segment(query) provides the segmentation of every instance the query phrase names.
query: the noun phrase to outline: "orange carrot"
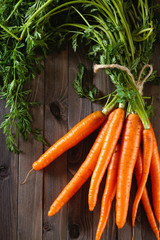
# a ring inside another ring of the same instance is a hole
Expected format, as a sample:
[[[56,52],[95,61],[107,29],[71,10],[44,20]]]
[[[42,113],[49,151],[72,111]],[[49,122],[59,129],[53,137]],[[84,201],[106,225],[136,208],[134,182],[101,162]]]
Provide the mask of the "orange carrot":
[[[54,160],[66,151],[71,148],[77,144],[89,135],[94,131],[104,122],[105,118],[105,117],[101,111],[97,111],[93,113],[92,113],[82,120],[77,124],[66,134],[61,138],[46,151],[38,160],[34,162],[32,166],[34,170],[38,170],[42,169],[48,165]]]
[[[157,238],[158,240],[159,238],[159,232],[157,227],[156,222],[152,209],[148,195],[147,189],[145,185],[141,199],[147,216],[149,222],[151,227]],[[138,157],[135,165],[135,169],[134,170],[137,182],[138,187],[139,186],[141,181],[142,171],[142,154],[140,148],[139,150]]]
[[[153,151],[150,168],[151,181],[152,189],[152,196],[154,212],[157,220],[160,226],[160,160],[158,148],[156,139],[153,128],[152,127],[150,123],[151,131],[152,129],[153,139]]]
[[[142,138],[143,146],[143,170],[140,184],[139,184],[135,199],[133,204],[132,213],[132,227],[134,227],[136,217],[138,206],[142,196],[144,188],[146,184],[148,178],[150,167],[151,160],[152,156],[153,148],[153,137],[151,129],[144,129],[143,132],[143,140]]]
[[[53,203],[50,208],[48,215],[51,216],[57,213],[64,205],[80,188],[87,180],[90,176],[92,174],[93,170],[95,167],[99,154],[103,143],[106,130],[108,127],[108,121],[106,120],[101,129],[92,147],[85,160],[77,172],[71,180],[66,186]]]
[[[138,154],[138,152],[140,145],[142,130],[142,124],[140,119],[138,115],[136,114],[129,114],[126,119],[123,132],[122,135],[121,145],[121,149],[119,165],[117,182],[116,201],[116,223],[118,227],[118,228],[122,228],[125,224],[128,211],[129,201],[130,192],[132,179],[133,172],[135,164]]]
[[[89,208],[91,212],[94,208],[96,204],[97,198],[98,193],[100,184],[105,172],[113,153],[121,133],[123,125],[125,115],[125,111],[121,107],[116,109],[111,112],[114,114],[112,119],[108,118],[109,124],[104,141],[101,152],[99,157],[95,168],[92,175],[89,191],[88,198]]]
[[[114,198],[116,191],[117,175],[118,169],[119,155],[120,151],[120,147],[121,146],[117,145],[115,151],[112,156],[111,160],[109,164],[107,174],[106,183],[102,199],[101,208],[101,212],[99,221],[96,233],[96,237],[95,240],[100,240],[102,234],[106,226],[110,211],[112,202]]]

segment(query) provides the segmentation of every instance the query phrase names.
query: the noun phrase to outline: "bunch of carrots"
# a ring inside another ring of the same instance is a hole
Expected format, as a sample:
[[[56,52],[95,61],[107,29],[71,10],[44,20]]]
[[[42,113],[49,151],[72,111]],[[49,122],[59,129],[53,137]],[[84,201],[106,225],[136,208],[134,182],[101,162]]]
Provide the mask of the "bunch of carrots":
[[[69,183],[65,187],[51,206],[47,216],[52,216],[58,212],[81,187],[87,180],[91,176],[90,186],[88,196],[89,211],[93,211],[96,205],[100,184],[107,169],[106,183],[101,204],[101,212],[96,234],[96,240],[100,239],[108,220],[109,215],[113,199],[116,195],[116,223],[118,228],[122,228],[126,221],[128,210],[130,194],[133,172],[135,172],[138,188],[133,205],[132,216],[132,227],[134,228],[137,210],[141,199],[149,222],[158,240],[159,238],[159,232],[156,221],[160,224],[160,161],[157,144],[154,132],[150,122],[148,128],[145,128],[138,114],[133,112],[127,113],[125,104],[112,104],[116,98],[115,98],[102,111],[97,111],[92,113],[82,120],[76,125],[65,135],[54,144],[36,161],[32,164],[32,170],[40,170],[44,168],[63,153],[77,144],[97,129],[100,128],[98,135],[85,160]],[[146,184],[148,177],[150,171],[152,188],[153,210],[147,192]]]
[[[93,62],[99,63],[94,67],[95,71],[102,68],[107,68],[106,72],[114,84],[116,91],[109,96],[114,96],[110,102],[105,105],[101,111],[97,111],[89,115],[81,121],[75,126],[65,135],[49,148],[38,160],[33,163],[32,169],[37,171],[43,169],[59,156],[77,144],[97,129],[100,128],[98,135],[85,160],[77,172],[55,200],[51,206],[48,215],[51,216],[57,213],[81,187],[85,183],[90,176],[91,178],[88,196],[89,211],[93,211],[96,205],[100,184],[106,172],[106,183],[102,200],[100,217],[99,222],[97,227],[96,240],[100,239],[108,220],[113,199],[116,195],[116,223],[118,228],[122,228],[126,221],[128,210],[133,173],[135,173],[138,189],[133,203],[132,212],[132,227],[134,228],[137,211],[141,199],[149,222],[158,240],[159,238],[159,230],[157,224],[158,223],[160,227],[160,161],[157,143],[154,132],[145,109],[145,104],[143,96],[143,86],[145,82],[155,78],[151,76],[153,68],[149,63],[151,58],[152,46],[155,41],[155,37],[158,32],[157,21],[153,17],[154,6],[151,1],[144,0],[132,1],[116,1],[96,0],[86,1],[76,0],[74,1],[66,1],[54,9],[50,11],[51,15],[65,11],[69,11],[69,14],[78,14],[78,18],[72,22],[71,18],[65,23],[57,27],[56,33],[60,33],[60,37],[65,33],[71,40],[75,51],[77,49],[79,37],[86,48],[87,54]],[[151,177],[152,195],[152,203],[150,203],[147,191],[146,185],[149,173]],[[77,86],[82,85],[81,79],[76,82]],[[80,92],[78,87],[76,88],[78,94]],[[116,67],[116,71],[112,70]],[[145,69],[149,67],[149,71]]]

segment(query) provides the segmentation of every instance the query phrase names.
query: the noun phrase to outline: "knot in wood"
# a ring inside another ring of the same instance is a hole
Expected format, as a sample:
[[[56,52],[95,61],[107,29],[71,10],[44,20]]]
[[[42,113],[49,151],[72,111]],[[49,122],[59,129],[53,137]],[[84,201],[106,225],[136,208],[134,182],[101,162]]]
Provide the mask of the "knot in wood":
[[[50,103],[49,107],[50,105],[50,110],[53,116],[58,120],[62,119],[61,118],[60,109],[58,102],[54,102]]]
[[[69,234],[70,238],[71,238],[75,239],[79,237],[80,233],[79,230],[79,226],[76,224],[70,224],[69,227]]]
[[[51,231],[52,229],[52,225],[51,225],[48,223],[44,223],[43,229],[46,231]]]
[[[2,179],[6,178],[9,174],[9,169],[4,166],[0,166],[0,179]]]

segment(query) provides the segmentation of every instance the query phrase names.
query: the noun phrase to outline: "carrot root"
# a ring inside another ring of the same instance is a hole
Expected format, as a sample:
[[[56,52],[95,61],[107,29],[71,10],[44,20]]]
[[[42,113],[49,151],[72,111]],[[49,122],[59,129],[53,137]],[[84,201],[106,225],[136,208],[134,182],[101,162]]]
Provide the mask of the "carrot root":
[[[136,114],[129,114],[126,119],[125,124],[122,135],[121,142],[121,150],[119,166],[118,173],[117,183],[116,202],[116,223],[118,227],[118,228],[122,228],[124,225],[126,221],[128,210],[130,192],[132,179],[133,172],[136,161],[138,154],[138,152],[140,145],[142,129],[142,124],[140,119],[138,115]]]
[[[42,169],[48,165],[54,160],[66,151],[76,145],[85,138],[97,129],[104,122],[105,118],[105,117],[101,111],[97,111],[92,113],[82,120],[77,124],[66,134],[55,143],[36,161],[32,164],[33,169],[37,171]]]
[[[95,168],[92,175],[90,185],[88,197],[88,202],[90,211],[94,211],[93,210],[96,204],[100,184],[111,158],[113,153],[116,146],[122,130],[125,114],[125,113],[124,109],[120,108],[113,110],[110,114],[108,118],[108,127],[104,141],[98,160]]]
[[[49,213],[48,211],[48,216],[51,216],[57,213],[72,196],[79,190],[81,186],[85,183],[92,173],[94,169],[100,152],[104,139],[106,130],[108,126],[107,119],[101,128],[101,129],[93,145],[88,154],[86,159],[81,166],[77,172],[71,180],[62,191],[57,198],[53,203],[50,208]]]
[[[102,199],[101,208],[101,212],[99,221],[96,233],[96,237],[95,240],[100,240],[101,237],[108,220],[109,215],[112,203],[113,200],[116,192],[117,175],[118,169],[119,155],[120,151],[120,147],[121,146],[117,145],[115,151],[112,156],[108,169],[107,174],[106,183]]]
[[[152,195],[153,207],[156,218],[160,226],[160,159],[157,142],[156,139],[154,132],[154,131],[151,124],[150,125],[152,131],[153,137],[153,151],[150,168],[151,182],[152,191]]]
[[[146,186],[145,186],[143,191],[142,198],[141,196],[142,203],[144,207],[145,212],[151,227],[157,238],[158,240],[159,238],[159,233],[155,218],[153,213],[149,198]],[[137,183],[138,187],[141,181],[142,169],[143,169],[142,162],[142,156],[141,149],[139,149],[138,157],[136,162],[134,171],[135,173]]]
[[[134,226],[135,221],[138,208],[139,203],[141,199],[143,192],[144,189],[148,178],[150,167],[151,160],[152,156],[153,148],[153,138],[152,131],[149,129],[145,130],[144,128],[143,133],[143,169],[142,173],[141,180],[140,184],[139,184],[135,199],[133,204],[132,213],[132,226]]]

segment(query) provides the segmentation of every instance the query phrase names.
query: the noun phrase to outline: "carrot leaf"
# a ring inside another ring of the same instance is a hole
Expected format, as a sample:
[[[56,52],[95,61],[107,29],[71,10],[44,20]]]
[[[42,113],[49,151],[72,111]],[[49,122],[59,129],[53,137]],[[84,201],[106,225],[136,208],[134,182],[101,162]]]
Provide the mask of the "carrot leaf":
[[[90,88],[88,88],[83,84],[83,80],[84,76],[85,68],[83,64],[79,64],[78,66],[78,70],[74,81],[73,83],[73,87],[78,96],[82,98],[84,97],[89,99],[89,100],[93,102],[94,101],[96,101],[96,97],[98,92],[98,90],[95,86],[95,85],[92,84]]]

